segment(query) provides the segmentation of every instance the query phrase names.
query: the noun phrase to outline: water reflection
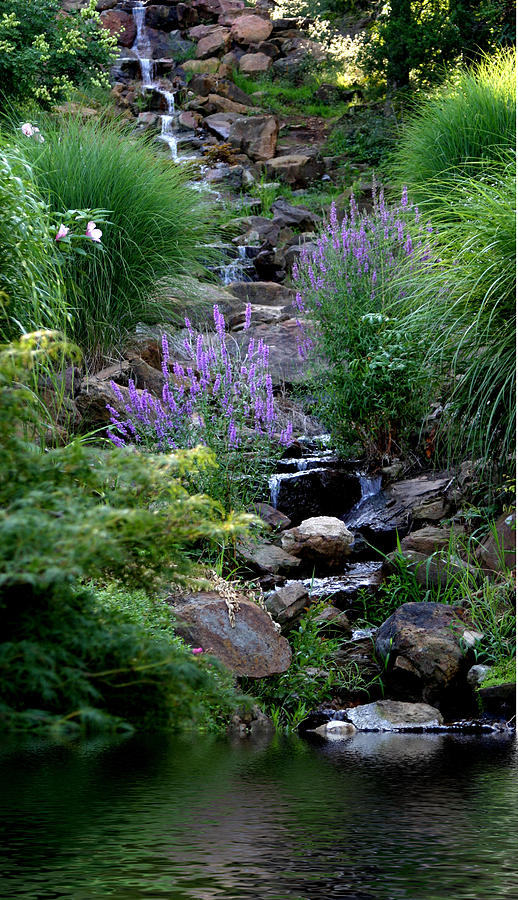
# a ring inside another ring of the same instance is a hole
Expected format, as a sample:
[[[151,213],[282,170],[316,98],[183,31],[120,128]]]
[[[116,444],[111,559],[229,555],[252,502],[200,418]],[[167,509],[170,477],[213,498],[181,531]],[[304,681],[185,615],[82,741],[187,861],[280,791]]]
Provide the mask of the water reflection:
[[[494,900],[518,896],[515,745],[495,737],[464,738],[444,735],[357,735],[337,745],[274,738],[270,743],[257,745],[210,738],[135,738],[75,746],[38,741],[5,743],[0,752],[3,806],[1,820],[0,897],[44,900],[63,898],[173,898],[177,900],[263,900],[447,900]]]

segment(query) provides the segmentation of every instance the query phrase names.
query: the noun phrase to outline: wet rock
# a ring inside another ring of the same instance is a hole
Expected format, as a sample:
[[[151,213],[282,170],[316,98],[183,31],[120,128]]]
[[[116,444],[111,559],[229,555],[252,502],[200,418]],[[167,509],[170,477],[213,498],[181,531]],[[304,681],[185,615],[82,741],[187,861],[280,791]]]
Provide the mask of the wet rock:
[[[452,479],[449,473],[428,474],[389,485],[386,489],[360,505],[347,516],[344,521],[351,530],[360,533],[368,543],[385,553],[389,552],[396,546],[397,538],[403,538],[408,534],[414,519],[415,511],[425,502],[433,501],[441,504],[443,512],[448,509],[448,490],[452,483]]]
[[[516,714],[516,682],[506,682],[498,684],[479,688],[477,691],[478,700],[484,711],[493,715],[501,716],[509,720]]]
[[[232,26],[231,31],[233,40],[240,44],[256,44],[269,38],[273,28],[271,21],[256,15],[241,15]]]
[[[325,172],[325,166],[323,161],[317,159],[315,155],[298,153],[272,158],[267,158],[266,169],[267,176],[274,179],[278,178],[291,185],[305,186],[311,181],[321,177]]]
[[[392,700],[380,700],[347,710],[347,718],[359,731],[380,732],[396,732],[433,730],[443,724],[443,718],[439,710],[427,704],[421,703],[411,703]]]
[[[258,678],[285,672],[291,663],[291,650],[287,640],[278,633],[269,615],[256,604],[243,597],[239,599],[239,607],[235,612],[234,625],[232,626],[226,601],[218,592],[199,592],[188,597],[174,609],[178,624],[175,629],[193,646],[202,647],[204,652],[214,655],[232,671],[238,675]]]
[[[507,569],[516,570],[516,512],[504,513],[495,523],[494,531],[484,538],[476,551],[476,559],[486,568],[495,572]]]
[[[293,575],[300,567],[301,561],[274,544],[257,542],[253,544],[239,543],[238,550],[245,563],[260,574],[287,575]]]
[[[308,593],[304,585],[299,582],[291,582],[290,584],[280,588],[265,595],[265,605],[272,616],[285,630],[289,630],[300,617],[310,602]]]
[[[145,21],[147,26],[161,31],[168,32],[179,28],[179,23],[177,11],[174,5],[152,5],[146,7],[146,12]]]
[[[462,646],[472,646],[475,639],[483,636],[477,633],[464,610],[439,603],[428,602],[412,602],[404,604],[381,625],[376,636],[376,653],[379,659],[384,661],[388,680],[394,692],[409,699],[422,699],[428,702],[441,702],[448,692],[454,691],[469,668],[468,661]]]
[[[230,43],[230,30],[223,28],[216,28],[215,30],[200,40],[197,46],[196,53],[197,59],[201,59],[213,57],[219,53],[228,50]]]
[[[370,594],[375,594],[381,582],[382,561],[374,562],[348,563],[342,575],[319,578],[306,579],[304,583],[311,592],[312,600],[316,601],[326,598],[337,608],[350,610],[354,606],[360,592],[366,591]]]
[[[240,118],[234,121],[229,136],[229,140],[232,145],[246,153],[253,161],[265,161],[274,156],[276,147],[279,128],[278,121],[275,116],[250,116]]]
[[[303,519],[320,514],[339,516],[348,508],[352,507],[360,497],[360,486],[357,476],[352,473],[339,469],[322,467],[294,473],[273,476],[270,483],[274,505],[297,523]]]
[[[317,516],[305,520],[297,527],[288,530],[283,533],[281,539],[281,546],[287,552],[303,560],[306,568],[315,566],[319,568],[325,567],[329,569],[343,568],[354,538],[352,534],[346,527],[340,519],[329,516]]]
[[[253,75],[266,73],[270,68],[272,64],[272,60],[271,56],[259,52],[257,53],[248,53],[243,55],[239,61],[239,68],[242,73],[246,75]]]
[[[322,725],[321,725],[314,729],[315,733],[329,740],[342,740],[351,736],[356,732],[356,728],[352,722],[349,722],[337,720],[332,720]]]
[[[117,37],[117,41],[120,45],[128,48],[132,46],[136,37],[136,25],[131,14],[118,9],[110,9],[101,13],[100,19],[102,27],[106,28],[111,34]]]
[[[243,709],[239,710],[232,716],[227,730],[230,735],[241,738],[252,738],[267,735],[271,735],[275,730],[272,720],[265,715],[256,703],[251,709]]]

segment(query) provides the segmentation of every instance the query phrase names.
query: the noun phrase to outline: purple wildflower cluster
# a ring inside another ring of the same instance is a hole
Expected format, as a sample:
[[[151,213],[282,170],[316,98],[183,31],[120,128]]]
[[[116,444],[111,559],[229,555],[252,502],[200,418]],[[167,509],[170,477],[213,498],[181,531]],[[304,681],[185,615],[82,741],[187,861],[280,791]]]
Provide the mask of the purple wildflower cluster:
[[[430,224],[423,225],[419,208],[409,201],[406,186],[398,206],[387,206],[383,189],[373,184],[373,211],[361,215],[353,195],[350,200],[350,210],[339,223],[335,203],[331,207],[328,225],[317,241],[317,249],[311,252],[303,247],[299,263],[293,266],[293,278],[297,287],[296,304],[300,314],[317,313],[317,320],[325,316],[324,305],[334,303],[338,297],[346,297],[346,309],[351,312],[370,303],[370,312],[382,311],[385,291],[403,258],[423,265],[430,257],[429,238],[432,228]],[[312,351],[314,343],[307,333],[303,324],[300,320],[299,354],[304,358]]]
[[[194,330],[189,320],[185,319],[187,333],[183,343],[187,364],[171,360],[167,336],[162,337],[162,369],[166,382],[160,399],[146,390],[140,392],[130,379],[129,386],[129,401],[125,402],[121,391],[115,383],[111,383],[114,392],[125,413],[124,417],[113,406],[108,406],[111,418],[110,440],[119,447],[132,442],[161,451],[205,445],[214,450],[217,456],[251,445],[256,447],[258,442],[272,448],[286,446],[291,442],[292,430],[291,423],[279,432],[278,418],[274,402],[272,378],[269,372],[269,347],[260,339],[250,338],[244,357],[229,351],[229,337],[226,333],[224,318],[216,304],[214,314],[215,334],[204,336]],[[250,328],[251,308],[248,304],[245,314],[245,329]]]

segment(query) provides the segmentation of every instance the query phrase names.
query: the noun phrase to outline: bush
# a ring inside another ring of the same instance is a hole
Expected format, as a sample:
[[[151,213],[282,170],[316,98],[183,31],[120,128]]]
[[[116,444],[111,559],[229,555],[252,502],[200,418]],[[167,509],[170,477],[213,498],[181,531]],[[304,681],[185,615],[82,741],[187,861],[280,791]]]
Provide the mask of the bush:
[[[196,336],[187,318],[186,323],[189,333],[184,342],[184,350],[193,365],[185,367],[176,362],[170,369],[169,346],[165,335],[162,340],[163,354],[162,369],[166,381],[161,402],[146,391],[139,394],[130,380],[130,402],[125,406],[126,418],[110,407],[112,428],[109,437],[119,446],[130,441],[148,449],[163,450],[194,447],[201,444],[214,452],[218,465],[215,470],[196,473],[191,482],[196,490],[203,490],[223,504],[226,509],[248,507],[266,487],[267,479],[282,451],[291,440],[291,424],[278,433],[278,418],[274,403],[272,379],[268,371],[269,348],[261,341],[250,340],[244,357],[232,346],[226,333],[223,317],[216,304],[214,311],[216,334],[213,340],[206,342],[201,334]],[[112,387],[120,403],[124,404],[123,395],[112,381]],[[247,305],[245,329],[250,325],[251,308]]]
[[[508,50],[487,58],[471,70],[466,70],[442,87],[434,97],[422,101],[404,129],[396,147],[393,164],[393,173],[401,184],[406,184],[415,203],[427,200],[432,203],[437,194],[436,180],[449,181],[461,176],[471,177],[473,162],[480,159],[488,163],[501,160],[502,156],[516,145],[516,60],[515,51]]]
[[[20,153],[7,149],[0,151],[0,205],[2,212],[0,219],[0,325],[3,338],[17,337],[21,331],[44,327],[64,328],[66,319],[66,308],[64,298],[64,286],[55,252],[49,211],[34,187],[31,168]]]
[[[81,11],[63,12],[61,0],[0,0],[0,90],[5,99],[19,101],[31,99],[46,103],[68,95],[75,85],[99,84],[107,81],[107,69],[117,54],[116,39],[100,25],[100,18],[93,0]]]
[[[86,579],[108,577],[130,588],[139,587],[151,595],[160,586],[186,577],[191,569],[188,552],[201,541],[220,542],[242,532],[249,517],[223,518],[218,507],[208,497],[190,496],[181,484],[181,475],[209,459],[202,449],[158,458],[115,449],[107,452],[77,441],[68,446],[43,453],[33,441],[39,425],[34,397],[23,385],[29,369],[64,349],[52,334],[25,336],[19,345],[10,345],[0,353],[0,472],[0,634],[0,671],[1,719],[7,728],[73,722],[89,727],[114,727],[122,721],[141,727],[177,727],[196,710],[196,690],[216,691],[209,674],[200,670],[193,657],[164,638],[149,634],[142,626],[102,604],[84,584]]]
[[[349,453],[358,439],[373,456],[389,452],[392,442],[401,439],[417,423],[424,408],[425,389],[429,381],[421,365],[423,349],[418,338],[401,327],[395,315],[400,298],[398,279],[403,262],[414,259],[417,248],[427,246],[429,235],[421,220],[419,212],[408,200],[405,190],[399,207],[386,207],[382,191],[374,197],[374,212],[360,216],[353,198],[350,212],[339,226],[333,205],[328,230],[319,237],[317,250],[312,255],[302,250],[300,267],[294,266],[294,280],[298,288],[297,303],[309,323],[302,335],[300,352],[314,358],[316,371],[314,390],[317,404],[339,447]],[[425,266],[426,262],[422,257],[418,265]]]
[[[70,320],[66,333],[85,353],[89,362],[97,362],[113,348],[118,349],[126,334],[139,322],[169,321],[174,315],[174,303],[168,298],[179,276],[202,270],[202,262],[207,260],[206,243],[210,243],[208,206],[189,185],[189,171],[156,154],[148,139],[130,134],[120,123],[68,117],[55,121],[47,117],[40,124],[45,143],[37,143],[20,135],[18,139],[31,164],[38,190],[57,214],[76,209],[105,209],[110,220],[103,228],[102,242],[103,252],[69,257],[63,267]]]

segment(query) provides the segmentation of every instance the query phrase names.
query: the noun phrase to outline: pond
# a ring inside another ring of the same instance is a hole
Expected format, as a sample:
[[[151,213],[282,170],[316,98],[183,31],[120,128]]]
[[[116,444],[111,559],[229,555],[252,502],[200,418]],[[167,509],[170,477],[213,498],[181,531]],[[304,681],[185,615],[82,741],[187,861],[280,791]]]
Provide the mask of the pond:
[[[2,801],[0,820],[0,897],[45,900],[94,898],[172,900],[405,900],[495,900],[518,897],[518,795],[516,747],[512,739],[492,736],[358,734],[345,742],[326,744],[281,737],[254,743],[207,736],[171,737],[156,736],[52,743],[37,739],[4,741],[0,746],[0,786]]]

